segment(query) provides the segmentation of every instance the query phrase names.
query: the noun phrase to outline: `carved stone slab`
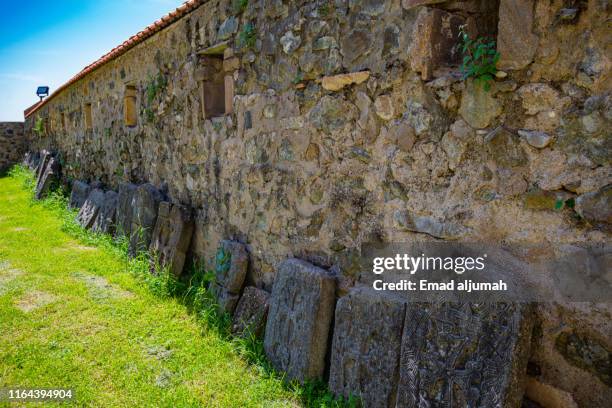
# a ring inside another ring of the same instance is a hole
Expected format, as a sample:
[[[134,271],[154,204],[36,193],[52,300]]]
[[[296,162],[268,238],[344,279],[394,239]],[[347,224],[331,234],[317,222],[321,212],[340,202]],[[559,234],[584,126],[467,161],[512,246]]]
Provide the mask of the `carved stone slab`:
[[[52,156],[50,152],[46,150],[42,150],[40,153],[40,159],[36,168],[36,175],[37,183],[38,183],[41,177],[41,176],[47,165],[49,160]]]
[[[153,234],[150,250],[157,259],[152,261],[151,266],[152,273],[158,273],[157,267],[162,268],[167,267],[173,275],[177,277],[181,275],[184,266],[186,255],[190,245],[194,227],[193,218],[188,210],[178,205],[174,205],[168,202],[161,202],[159,205],[158,217]]]
[[[89,194],[91,188],[87,183],[79,180],[74,180],[72,184],[72,189],[69,204],[70,208],[75,209],[80,209],[85,202]]]
[[[428,406],[451,407],[519,407],[524,389],[524,381],[533,321],[529,307],[523,304],[507,304],[409,303],[407,310],[403,336],[397,406],[421,406],[425,401]]]
[[[233,318],[232,327],[232,333],[239,336],[254,336],[258,338],[262,335],[265,327],[269,305],[269,292],[250,286],[245,288],[242,296],[239,301]]]
[[[93,189],[89,194],[87,199],[79,211],[77,218],[77,222],[84,228],[88,229],[92,228],[100,210],[104,203],[105,195],[102,189]]]
[[[334,338],[332,343],[329,385],[332,392],[347,398],[351,395],[360,397],[365,407],[395,407],[399,370],[402,332],[404,323],[406,304],[402,299],[379,293],[367,288],[357,288],[352,290],[338,301],[335,314]]]
[[[35,192],[35,199],[42,199],[46,197],[54,184],[59,182],[59,178],[60,172],[61,167],[58,160],[53,157],[48,157],[48,160],[46,161],[46,165],[42,171],[38,180]]]
[[[136,185],[129,183],[120,183],[118,190],[118,201],[116,215],[117,222],[116,232],[116,236],[125,236],[130,237],[132,216],[133,212],[132,204],[132,200],[137,187]]]
[[[212,292],[216,295],[220,310],[232,314],[235,309],[239,299],[239,295],[244,283],[248,266],[248,254],[244,245],[235,241],[223,240],[220,244],[216,257],[216,272],[215,281],[211,286]]]
[[[266,354],[276,369],[287,373],[288,379],[301,381],[321,378],[324,373],[329,331],[334,312],[336,281],[328,272],[309,263],[298,259],[288,259],[280,264],[271,294],[269,314],[265,334],[264,346]]]
[[[151,184],[149,183],[138,186],[134,193],[131,204],[133,211],[131,221],[130,253],[133,255],[140,251],[148,250],[151,241],[153,232],[157,218],[159,204],[163,199],[161,192]]]
[[[115,228],[116,220],[116,211],[118,200],[118,194],[113,191],[106,191],[104,197],[104,201],[93,224],[92,230],[102,233],[113,233]]]

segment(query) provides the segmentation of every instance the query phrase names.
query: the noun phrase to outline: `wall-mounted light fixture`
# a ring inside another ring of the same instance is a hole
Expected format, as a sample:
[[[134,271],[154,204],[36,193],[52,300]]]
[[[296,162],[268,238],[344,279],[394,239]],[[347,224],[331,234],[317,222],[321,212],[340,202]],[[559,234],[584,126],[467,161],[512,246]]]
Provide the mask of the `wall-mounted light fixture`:
[[[42,101],[45,96],[46,98],[49,94],[49,87],[47,86],[39,86],[37,89],[36,93],[37,95],[40,99]]]

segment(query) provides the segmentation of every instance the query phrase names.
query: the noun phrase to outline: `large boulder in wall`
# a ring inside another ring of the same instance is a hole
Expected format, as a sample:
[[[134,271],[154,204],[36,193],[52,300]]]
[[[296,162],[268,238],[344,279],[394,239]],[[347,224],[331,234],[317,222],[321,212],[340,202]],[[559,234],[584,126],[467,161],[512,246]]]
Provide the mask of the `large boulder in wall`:
[[[86,201],[88,196],[91,189],[88,183],[78,180],[74,180],[72,184],[72,188],[69,203],[69,207],[73,209],[80,209]]]
[[[211,291],[215,296],[221,312],[232,314],[236,308],[246,276],[248,267],[248,254],[244,245],[238,242],[227,240],[223,240],[220,244],[216,255],[215,264],[215,280],[210,287]]]
[[[130,247],[129,245],[130,254],[134,255],[139,252],[148,250],[150,245],[158,214],[159,203],[163,201],[163,195],[156,187],[149,183],[137,186],[132,199],[132,214],[130,232]]]
[[[269,314],[265,333],[264,346],[266,354],[275,368],[286,373],[289,380],[297,380],[301,382],[323,378],[329,333],[334,311],[335,301],[336,279],[327,271],[302,260],[296,259],[288,259],[279,265],[270,300]]]
[[[194,227],[193,218],[189,210],[181,206],[167,202],[161,202],[159,205],[158,215],[150,247],[151,256],[151,273],[159,273],[160,269],[167,268],[174,276],[179,277],[182,273],[185,262],[187,252],[192,238]]]
[[[131,183],[120,183],[118,190],[118,200],[116,214],[116,223],[115,236],[119,237],[122,236],[130,237],[132,216],[133,214],[132,202],[137,186]]]
[[[112,234],[114,232],[116,221],[116,211],[118,200],[118,194],[113,191],[107,191],[104,195],[103,203],[97,215],[92,228],[93,231],[101,233],[108,233]]]

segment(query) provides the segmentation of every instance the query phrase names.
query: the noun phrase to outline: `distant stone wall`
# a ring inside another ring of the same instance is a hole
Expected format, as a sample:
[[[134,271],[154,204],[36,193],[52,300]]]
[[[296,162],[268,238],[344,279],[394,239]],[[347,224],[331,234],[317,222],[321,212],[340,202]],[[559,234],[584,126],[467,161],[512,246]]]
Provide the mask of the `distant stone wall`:
[[[24,122],[0,122],[0,172],[4,171],[13,165],[22,160],[27,147],[24,138]]]
[[[562,244],[609,242],[611,225],[612,137],[611,61],[608,49],[610,6],[606,1],[516,0],[484,1],[371,0],[301,1],[261,0],[248,2],[210,1],[160,33],[81,79],[27,118],[28,130],[41,119],[43,132],[32,134],[31,150],[50,149],[62,159],[64,176],[89,182],[98,180],[115,191],[121,182],[151,183],[164,191],[172,202],[194,210],[194,235],[189,254],[211,265],[221,240],[230,239],[246,243],[249,253],[248,284],[271,292],[282,260],[295,256],[337,273],[339,297],[368,280],[356,262],[362,243],[375,241],[460,240],[475,242],[542,245],[536,257],[552,257]],[[612,348],[611,305],[540,305],[530,354],[528,396],[544,406],[560,398],[582,406],[602,406],[612,399],[612,387],[605,373]],[[501,57],[490,91],[459,74],[458,29],[465,24],[471,36],[495,36]],[[356,295],[342,302],[343,310],[363,299]],[[348,340],[355,331],[369,339],[359,327],[345,326]],[[403,323],[404,313],[398,305],[396,320]]]

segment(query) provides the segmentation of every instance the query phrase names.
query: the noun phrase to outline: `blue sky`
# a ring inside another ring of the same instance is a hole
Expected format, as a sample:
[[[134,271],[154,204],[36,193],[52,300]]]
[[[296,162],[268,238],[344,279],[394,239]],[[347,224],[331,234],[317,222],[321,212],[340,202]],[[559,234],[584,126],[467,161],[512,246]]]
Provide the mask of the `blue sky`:
[[[0,121],[23,121],[23,111],[38,100],[35,94],[37,85],[49,85],[52,92],[89,64],[162,16],[180,5],[184,0],[25,0],[20,1],[0,0],[3,20],[0,26],[0,93]]]

